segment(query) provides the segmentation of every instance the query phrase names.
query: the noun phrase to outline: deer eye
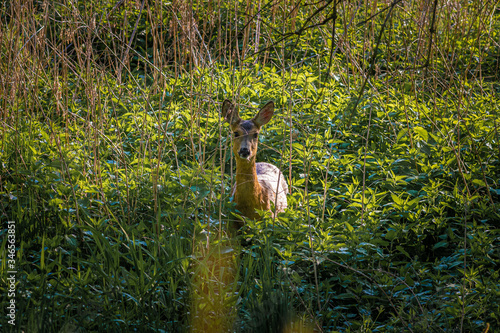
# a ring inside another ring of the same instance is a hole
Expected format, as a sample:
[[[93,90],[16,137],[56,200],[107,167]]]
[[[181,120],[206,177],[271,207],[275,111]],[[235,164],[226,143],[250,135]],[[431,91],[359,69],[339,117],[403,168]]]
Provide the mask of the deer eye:
[[[258,137],[258,133],[254,133],[253,136],[253,138],[257,138]]]
[[[236,138],[239,137],[239,133],[238,132],[234,132],[234,135]]]

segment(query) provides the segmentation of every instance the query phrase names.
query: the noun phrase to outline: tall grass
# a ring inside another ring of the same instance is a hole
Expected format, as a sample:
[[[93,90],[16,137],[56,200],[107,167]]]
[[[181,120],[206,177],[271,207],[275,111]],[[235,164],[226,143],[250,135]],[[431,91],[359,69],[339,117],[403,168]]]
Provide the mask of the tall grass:
[[[499,165],[499,8],[494,1],[234,1],[89,1],[5,1],[0,10],[1,145],[0,198],[1,222],[17,221],[17,325],[11,328],[2,315],[1,330],[26,331],[102,331],[106,330],[171,331],[413,331],[476,331],[500,329],[500,288],[498,270],[500,170]],[[230,228],[238,213],[230,201],[234,173],[229,132],[219,118],[220,103],[227,98],[234,100],[244,114],[273,98],[279,108],[275,119],[263,132],[258,159],[280,166],[290,186],[290,210],[276,218],[248,223],[238,234]],[[6,271],[6,237],[2,244],[2,272]],[[6,292],[5,272],[0,289]]]

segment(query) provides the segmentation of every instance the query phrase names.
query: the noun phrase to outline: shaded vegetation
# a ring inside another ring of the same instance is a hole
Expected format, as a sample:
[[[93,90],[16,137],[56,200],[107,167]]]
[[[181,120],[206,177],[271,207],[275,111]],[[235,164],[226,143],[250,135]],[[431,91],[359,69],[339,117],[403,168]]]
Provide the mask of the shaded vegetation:
[[[495,332],[500,330],[500,175],[499,66],[500,10],[495,2],[396,1],[391,2],[217,1],[119,1],[5,2],[0,11],[1,144],[0,148],[1,294],[8,294],[9,260],[16,260],[16,326],[2,311],[1,331],[52,332],[132,331],[343,332]],[[257,160],[279,165],[290,187],[289,209],[274,220],[268,213],[262,221],[249,221],[237,235],[230,226],[238,214],[230,197],[234,177],[230,133],[219,117],[221,104],[227,97],[249,114],[270,99],[277,104],[275,117],[262,131]],[[15,253],[9,252],[8,221],[15,221]],[[0,307],[6,309],[11,298],[5,296]]]

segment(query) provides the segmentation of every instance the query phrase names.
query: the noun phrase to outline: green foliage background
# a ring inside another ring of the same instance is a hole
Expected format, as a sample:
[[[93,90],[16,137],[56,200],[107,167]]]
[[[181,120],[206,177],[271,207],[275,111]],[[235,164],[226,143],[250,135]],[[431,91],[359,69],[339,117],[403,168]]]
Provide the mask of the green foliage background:
[[[4,1],[0,10],[1,132],[0,160],[1,276],[0,293],[7,295],[8,259],[16,260],[16,327],[2,311],[1,331],[30,332],[159,331],[326,332],[475,332],[500,330],[500,224],[499,65],[500,11],[496,2],[476,1],[330,1],[308,2],[132,1],[68,1],[56,2]],[[263,129],[257,159],[279,165],[290,187],[289,209],[274,220],[268,213],[262,221],[249,221],[238,234],[230,229],[238,213],[229,198],[235,172],[230,149],[231,137],[219,114],[222,101],[227,98],[238,104],[242,115],[249,117],[269,99],[278,105],[273,120]],[[9,253],[7,221],[15,221],[16,249]],[[2,310],[10,299],[2,297]]]

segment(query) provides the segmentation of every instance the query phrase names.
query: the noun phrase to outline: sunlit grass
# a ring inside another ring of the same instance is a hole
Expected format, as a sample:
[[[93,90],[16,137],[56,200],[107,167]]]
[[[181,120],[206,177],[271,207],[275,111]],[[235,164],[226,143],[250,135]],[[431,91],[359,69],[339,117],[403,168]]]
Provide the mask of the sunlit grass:
[[[498,21],[498,9],[494,3],[424,2],[372,3],[300,4],[295,11],[292,3],[261,3],[261,14],[256,3],[173,3],[127,1],[119,5],[92,1],[60,4],[11,2],[0,11],[1,93],[0,202],[2,223],[16,222],[17,314],[14,328],[2,314],[1,331],[47,332],[86,331],[277,331],[390,332],[435,330],[465,332],[500,328],[498,228],[500,187],[499,144]],[[234,231],[237,214],[230,197],[234,176],[230,131],[220,118],[221,103],[226,97],[239,106],[241,115],[251,115],[268,100],[276,101],[276,116],[262,131],[257,160],[279,165],[290,187],[289,209],[274,220],[270,215]],[[5,227],[2,234],[2,272],[6,272],[7,244]],[[1,274],[0,292],[5,293],[7,273]]]

